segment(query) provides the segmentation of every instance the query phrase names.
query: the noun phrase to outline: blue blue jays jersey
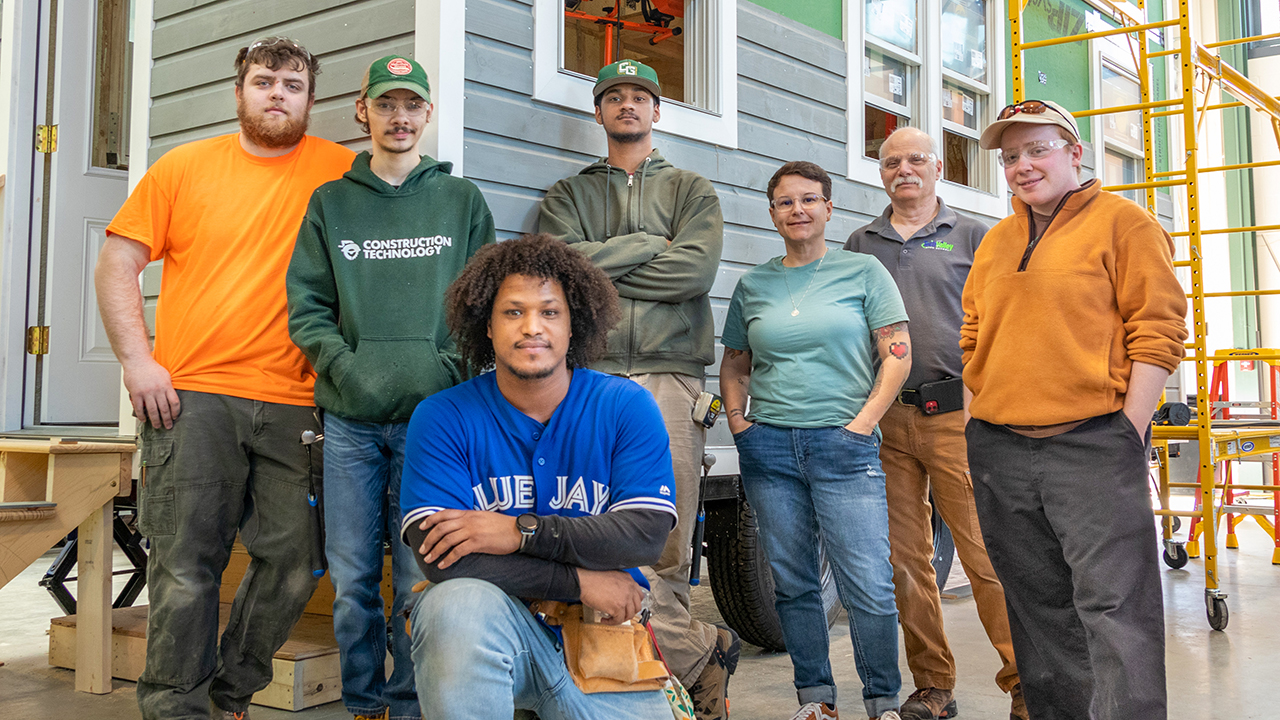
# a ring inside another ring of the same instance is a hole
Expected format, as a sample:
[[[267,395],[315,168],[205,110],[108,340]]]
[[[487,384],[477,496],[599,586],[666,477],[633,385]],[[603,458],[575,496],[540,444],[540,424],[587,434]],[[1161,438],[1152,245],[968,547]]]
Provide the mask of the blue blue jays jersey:
[[[545,425],[520,412],[501,395],[493,371],[428,397],[418,405],[409,424],[400,498],[403,515],[402,532],[425,517],[444,509],[487,510],[514,516],[524,513],[578,517],[625,509],[659,510],[676,516],[675,489],[668,435],[656,403],[648,391],[634,382],[585,369],[575,369],[567,395]]]

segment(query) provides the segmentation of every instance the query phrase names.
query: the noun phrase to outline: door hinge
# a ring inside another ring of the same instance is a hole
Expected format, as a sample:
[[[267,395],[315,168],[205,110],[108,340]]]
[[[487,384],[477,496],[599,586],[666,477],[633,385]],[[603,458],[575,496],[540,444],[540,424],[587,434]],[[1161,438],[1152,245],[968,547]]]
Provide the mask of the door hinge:
[[[57,149],[57,144],[58,125],[37,125],[37,138],[36,151],[45,154],[54,153]]]
[[[49,342],[50,326],[32,326],[27,328],[26,350],[28,354],[37,355],[43,355],[48,354],[49,348]]]

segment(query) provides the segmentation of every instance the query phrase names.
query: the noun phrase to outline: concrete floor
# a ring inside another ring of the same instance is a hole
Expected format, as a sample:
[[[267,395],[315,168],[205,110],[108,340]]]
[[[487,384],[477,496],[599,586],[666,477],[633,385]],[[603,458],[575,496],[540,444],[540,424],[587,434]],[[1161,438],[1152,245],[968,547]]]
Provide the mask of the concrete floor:
[[[1272,717],[1277,713],[1266,699],[1280,671],[1280,622],[1280,567],[1271,566],[1272,542],[1255,523],[1246,523],[1239,529],[1240,550],[1223,550],[1219,566],[1223,589],[1229,594],[1230,624],[1225,632],[1212,632],[1206,623],[1203,600],[1203,564],[1195,559],[1183,570],[1164,570],[1170,715],[1173,720],[1218,720]],[[0,591],[0,703],[0,718],[73,718],[87,720],[133,720],[139,717],[133,684],[119,681],[110,695],[96,696],[74,692],[73,672],[49,667],[46,662],[48,619],[63,614],[37,582],[54,557],[51,552]],[[958,701],[962,718],[1003,720],[1008,717],[1008,700],[992,682],[999,663],[979,624],[971,598],[943,601],[945,621],[959,667]],[[795,711],[789,657],[744,647],[742,660],[730,688],[734,720],[783,720]],[[860,718],[860,685],[854,668],[847,624],[833,628],[831,658],[847,718]],[[338,702],[297,713],[254,707],[250,713],[255,720],[343,720],[349,717]],[[694,590],[695,615],[712,622],[719,619],[706,584]],[[905,697],[912,689],[905,659],[902,664]],[[124,565],[123,557],[117,556],[117,568]]]

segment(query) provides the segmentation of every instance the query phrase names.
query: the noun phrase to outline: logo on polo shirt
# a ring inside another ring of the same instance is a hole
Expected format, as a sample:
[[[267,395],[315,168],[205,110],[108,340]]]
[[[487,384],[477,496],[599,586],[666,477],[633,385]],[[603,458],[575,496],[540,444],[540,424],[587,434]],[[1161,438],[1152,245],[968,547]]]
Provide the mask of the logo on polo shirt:
[[[338,247],[348,260],[354,260],[362,254],[364,259],[375,260],[400,259],[428,257],[441,254],[446,248],[452,247],[453,242],[451,236],[435,235],[437,236],[399,239],[375,240],[367,240],[358,245],[352,240],[341,240]]]
[[[921,249],[935,249],[949,252],[954,250],[955,245],[944,241],[930,240],[921,243]]]

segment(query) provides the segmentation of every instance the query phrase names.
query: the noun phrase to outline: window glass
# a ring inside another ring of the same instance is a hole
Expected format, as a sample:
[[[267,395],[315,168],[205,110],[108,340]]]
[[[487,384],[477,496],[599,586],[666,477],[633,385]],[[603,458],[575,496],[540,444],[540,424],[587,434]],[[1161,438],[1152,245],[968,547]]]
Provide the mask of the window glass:
[[[976,140],[956,133],[944,130],[943,135],[943,178],[948,181],[967,186],[978,187],[980,171],[980,149]]]
[[[986,15],[984,0],[943,0],[941,14],[942,46],[942,60],[944,68],[978,81],[985,81],[987,68]]]
[[[1139,103],[1141,98],[1139,84],[1129,76],[1103,64],[1102,69],[1101,102],[1103,107],[1113,107]],[[1139,149],[1142,145],[1141,111],[1136,110],[1119,113],[1110,113],[1102,117],[1103,132],[1106,139]]]
[[[683,102],[695,102],[685,94],[685,0],[647,0],[633,3],[622,0],[564,0],[564,69],[594,78],[602,67],[624,59],[635,59],[654,68],[661,84],[663,97]],[[613,21],[603,25],[597,21],[602,17]]]
[[[95,66],[92,114],[93,129],[90,160],[92,167],[124,170],[128,169],[130,90],[133,44],[130,34],[132,7],[132,0],[97,0],[95,47]]]
[[[900,127],[910,125],[909,118],[866,104],[865,109],[865,145],[864,153],[866,157],[879,160],[879,149],[890,133]]]
[[[864,89],[866,93],[898,105],[909,106],[915,69],[901,61],[868,47],[866,51],[864,70]]]
[[[976,92],[962,87],[954,83],[944,81],[943,86],[942,109],[943,119],[963,126],[972,130],[977,131],[982,108],[980,106],[983,97]]]
[[[915,0],[866,0],[865,9],[865,34],[910,51],[915,52],[917,9]]]
[[[1103,185],[1112,186],[1138,183],[1143,182],[1143,165],[1141,159],[1109,149],[1105,151]],[[1139,202],[1140,190],[1132,189],[1121,191],[1117,193],[1135,202]]]

